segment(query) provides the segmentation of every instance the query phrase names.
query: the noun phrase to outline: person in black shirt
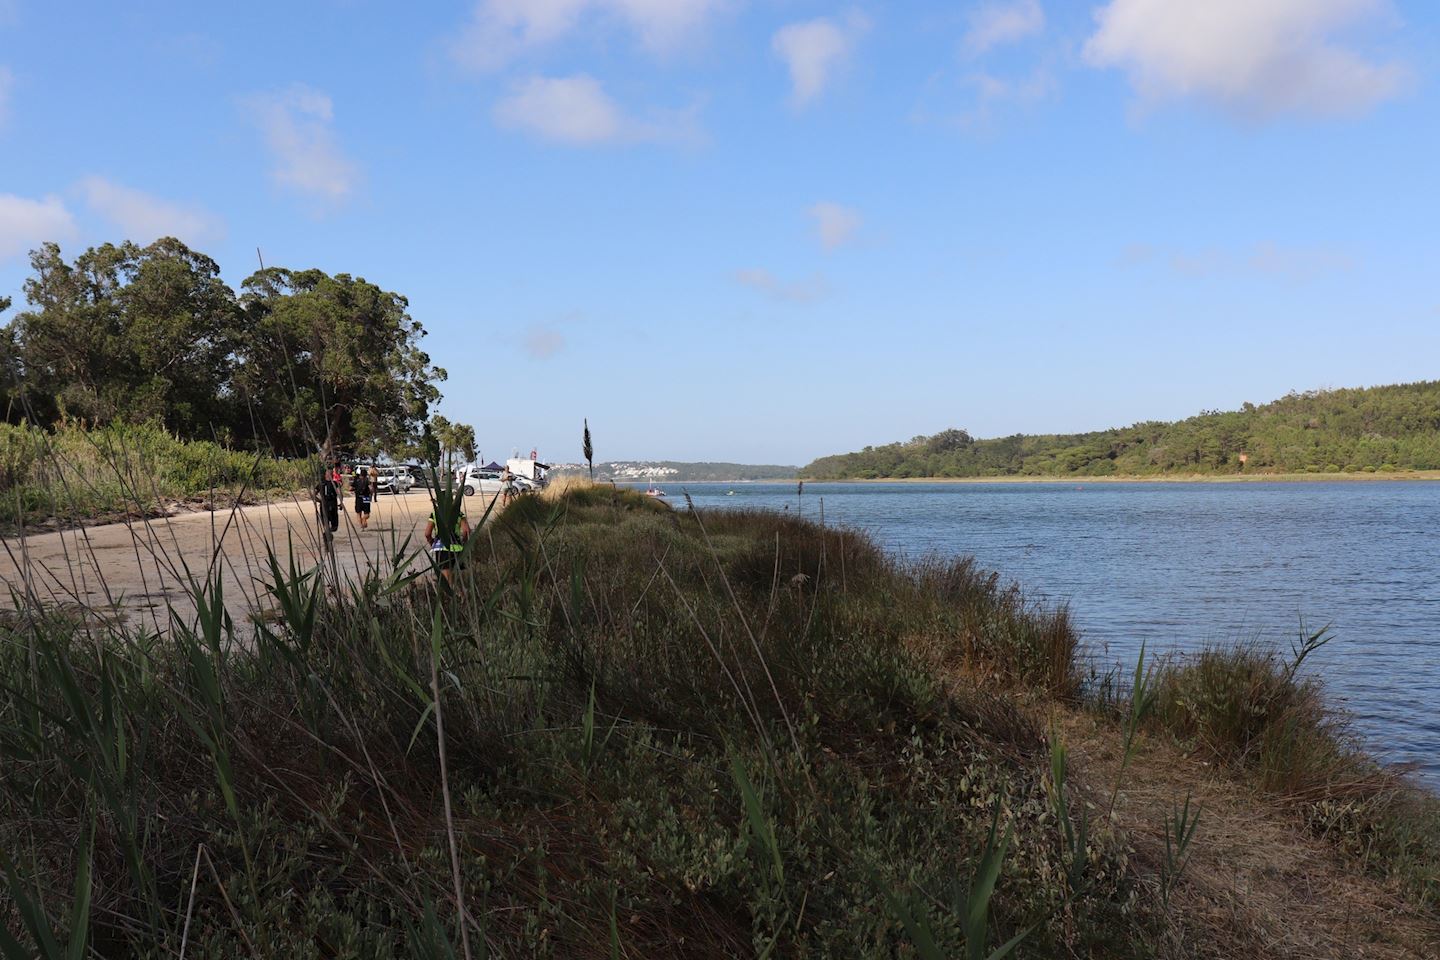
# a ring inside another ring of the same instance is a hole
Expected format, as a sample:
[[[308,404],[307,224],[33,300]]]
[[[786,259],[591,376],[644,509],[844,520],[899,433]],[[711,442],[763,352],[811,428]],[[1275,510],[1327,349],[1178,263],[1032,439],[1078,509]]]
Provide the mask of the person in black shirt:
[[[373,495],[373,483],[366,469],[362,467],[358,471],[353,484],[355,499],[354,508],[362,530],[368,529]]]
[[[331,536],[338,530],[341,493],[339,483],[338,472],[332,467],[327,467],[323,477],[317,487],[323,522],[327,530],[327,538]]]

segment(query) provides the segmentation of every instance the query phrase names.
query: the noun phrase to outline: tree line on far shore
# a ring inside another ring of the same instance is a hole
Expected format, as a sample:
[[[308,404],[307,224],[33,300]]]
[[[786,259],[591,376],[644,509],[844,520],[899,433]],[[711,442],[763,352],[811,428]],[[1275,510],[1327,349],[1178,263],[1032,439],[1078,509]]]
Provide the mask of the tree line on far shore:
[[[1132,476],[1188,474],[1391,472],[1403,470],[1440,470],[1440,380],[1397,385],[1291,393],[1278,400],[1260,405],[1245,403],[1239,411],[1207,411],[1178,422],[1142,422],[1129,427],[1067,435],[1022,435],[980,440],[959,428],[910,440],[817,459],[800,471],[803,477],[817,479],[1019,476]]]
[[[423,453],[438,442],[464,442],[464,425],[441,424],[446,437],[436,437],[427,418],[446,375],[420,347],[425,328],[410,316],[406,298],[349,274],[267,267],[249,276],[236,292],[221,279],[217,262],[175,239],[165,237],[145,247],[129,242],[91,247],[67,263],[58,244],[48,243],[31,253],[32,274],[23,287],[28,306],[0,329],[0,409],[9,423],[158,424],[181,439],[219,441],[223,446],[268,451],[281,456]],[[11,304],[0,298],[0,314]]]

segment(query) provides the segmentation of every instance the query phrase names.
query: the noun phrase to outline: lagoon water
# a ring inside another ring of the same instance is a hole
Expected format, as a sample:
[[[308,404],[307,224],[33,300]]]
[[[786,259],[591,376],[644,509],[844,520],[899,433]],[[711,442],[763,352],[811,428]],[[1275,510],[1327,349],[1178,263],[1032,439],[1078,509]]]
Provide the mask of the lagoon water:
[[[672,503],[687,490],[700,510],[761,506],[819,515],[822,498],[826,521],[864,529],[899,555],[966,554],[1023,586],[1030,597],[1069,604],[1089,650],[1101,665],[1133,660],[1143,640],[1152,652],[1193,649],[1211,642],[1254,640],[1286,649],[1301,627],[1331,625],[1336,638],[1309,661],[1336,704],[1349,711],[1373,752],[1391,762],[1413,763],[1430,784],[1440,786],[1440,483],[1436,482],[1372,482],[808,484],[798,505],[794,484],[666,484]]]

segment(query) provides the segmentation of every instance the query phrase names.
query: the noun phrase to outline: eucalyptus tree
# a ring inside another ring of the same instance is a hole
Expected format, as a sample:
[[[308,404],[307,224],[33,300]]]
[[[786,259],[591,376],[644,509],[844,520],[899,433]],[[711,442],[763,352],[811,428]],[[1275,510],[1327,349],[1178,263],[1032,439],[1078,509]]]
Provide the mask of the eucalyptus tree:
[[[430,405],[440,398],[436,383],[447,376],[418,345],[425,331],[409,314],[407,298],[346,274],[329,275],[317,269],[297,271],[269,267],[250,276],[242,285],[241,307],[246,323],[238,341],[234,378],[238,396],[257,412],[258,421],[267,425],[269,442],[281,452],[318,452],[328,457],[345,447],[365,454],[409,448],[418,440]]]
[[[101,423],[112,421],[156,421],[184,436],[203,436],[228,432],[234,423],[230,394],[230,361],[240,317],[233,291],[220,279],[218,264],[173,238],[163,238],[143,248],[131,242],[91,247],[67,264],[58,244],[47,243],[31,253],[32,276],[24,285],[29,309],[17,316],[11,327],[26,403],[44,419],[68,414]]]

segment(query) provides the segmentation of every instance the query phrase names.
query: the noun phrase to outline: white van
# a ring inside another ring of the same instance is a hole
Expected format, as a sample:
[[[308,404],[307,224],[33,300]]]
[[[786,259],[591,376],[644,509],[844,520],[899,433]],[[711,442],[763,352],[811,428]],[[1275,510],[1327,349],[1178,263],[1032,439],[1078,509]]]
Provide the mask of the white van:
[[[534,459],[518,458],[512,458],[507,461],[507,468],[513,478],[522,486],[531,490],[543,489],[547,483],[547,473],[549,466]]]

